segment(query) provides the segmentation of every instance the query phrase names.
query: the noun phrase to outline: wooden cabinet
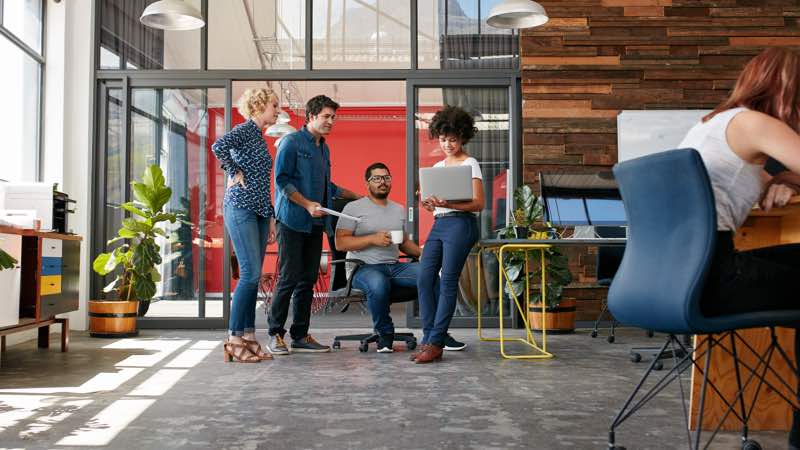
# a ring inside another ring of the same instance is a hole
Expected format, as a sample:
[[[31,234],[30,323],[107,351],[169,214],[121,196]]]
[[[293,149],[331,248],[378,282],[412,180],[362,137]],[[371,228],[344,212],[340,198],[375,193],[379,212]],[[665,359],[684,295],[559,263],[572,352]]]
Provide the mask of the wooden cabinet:
[[[0,240],[0,245],[16,242],[19,249],[17,258],[20,263],[18,270],[19,289],[14,293],[0,277],[0,299],[16,299],[19,315],[15,323],[4,323],[0,320],[0,354],[5,347],[5,335],[29,329],[39,328],[39,347],[49,347],[49,324],[61,323],[62,335],[61,343],[62,351],[66,351],[68,343],[68,319],[54,317],[58,314],[79,310],[79,278],[81,258],[80,253],[81,236],[24,230],[0,226],[0,239],[8,236],[5,241]],[[0,316],[3,309],[0,305]],[[1,275],[8,271],[0,271]]]
[[[23,236],[23,262],[23,290],[21,298],[21,317],[43,320],[59,314],[76,310],[79,306],[79,294],[78,290],[80,257],[80,240],[64,239],[68,235],[58,235],[50,233],[45,236]]]

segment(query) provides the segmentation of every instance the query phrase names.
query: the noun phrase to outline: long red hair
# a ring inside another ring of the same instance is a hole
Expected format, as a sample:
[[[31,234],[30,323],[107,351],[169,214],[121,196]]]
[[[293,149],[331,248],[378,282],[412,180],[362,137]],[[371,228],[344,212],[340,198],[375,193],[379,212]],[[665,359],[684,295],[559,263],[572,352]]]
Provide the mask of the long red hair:
[[[703,123],[719,113],[737,107],[744,107],[767,114],[782,121],[796,131],[800,133],[800,55],[788,49],[779,47],[773,47],[764,50],[748,62],[742,71],[728,99],[721,104],[712,112],[703,118]]]

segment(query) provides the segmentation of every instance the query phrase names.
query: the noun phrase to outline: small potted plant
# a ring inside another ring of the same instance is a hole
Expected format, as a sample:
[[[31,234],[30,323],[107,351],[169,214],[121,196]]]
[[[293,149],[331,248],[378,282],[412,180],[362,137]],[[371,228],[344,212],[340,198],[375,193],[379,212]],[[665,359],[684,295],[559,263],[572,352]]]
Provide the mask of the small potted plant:
[[[576,302],[574,298],[563,298],[563,288],[572,282],[572,275],[568,266],[568,258],[555,248],[545,249],[546,267],[544,307],[546,311],[544,318],[542,312],[542,298],[540,290],[541,282],[539,271],[531,272],[531,288],[537,292],[531,296],[531,303],[528,316],[532,330],[540,330],[545,329],[549,332],[560,333],[572,333],[575,328],[575,320]]]
[[[574,330],[575,299],[562,299],[563,287],[572,282],[572,276],[569,270],[567,257],[555,248],[545,249],[546,269],[546,291],[545,306],[547,313],[545,327],[548,331],[570,332]],[[526,238],[537,221],[541,221],[543,208],[529,186],[523,185],[515,190],[514,197],[517,208],[514,214],[514,226],[500,231],[498,237],[505,238],[520,236],[517,230],[521,223],[525,224]],[[521,302],[524,298],[526,283],[526,251],[512,251],[504,254],[504,265],[509,282],[504,287],[505,294],[510,296],[512,292]],[[540,283],[538,258],[533,258],[534,254],[539,255],[531,250],[528,254],[531,272],[527,273],[528,286],[531,291],[531,309],[528,314],[532,329],[542,329],[541,310],[541,295],[538,294]],[[534,235],[549,236],[553,235],[553,230],[538,232],[534,231]]]
[[[161,170],[157,165],[150,165],[145,171],[141,182],[131,182],[135,200],[118,206],[132,215],[124,219],[116,237],[106,243],[110,246],[119,241],[124,242],[110,252],[98,254],[93,263],[93,270],[100,275],[104,276],[116,271],[116,278],[103,289],[105,293],[116,292],[116,299],[89,300],[90,332],[91,336],[102,337],[116,337],[133,336],[138,334],[136,323],[137,312],[143,316],[156,291],[156,283],[161,279],[158,267],[161,263],[160,248],[156,241],[158,235],[166,237],[168,232],[157,225],[162,222],[174,223],[177,219],[176,215],[165,211],[164,207],[170,199],[172,192],[165,184],[165,180]]]

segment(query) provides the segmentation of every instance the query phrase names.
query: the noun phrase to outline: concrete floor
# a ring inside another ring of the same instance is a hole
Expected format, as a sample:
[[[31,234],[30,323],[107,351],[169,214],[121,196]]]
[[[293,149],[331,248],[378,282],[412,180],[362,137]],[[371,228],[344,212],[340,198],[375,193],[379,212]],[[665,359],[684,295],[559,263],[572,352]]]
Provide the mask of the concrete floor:
[[[69,353],[36,349],[34,341],[8,348],[0,373],[0,448],[80,448],[163,449],[167,448],[260,449],[605,449],[609,422],[645,367],[628,361],[629,346],[653,343],[639,330],[620,330],[615,344],[590,338],[585,330],[572,335],[550,336],[549,347],[558,357],[540,361],[511,361],[500,358],[497,343],[479,343],[473,329],[452,332],[470,345],[466,351],[446,354],[444,362],[423,366],[408,362],[406,351],[384,354],[358,352],[352,342],[332,354],[293,355],[257,364],[226,364],[222,359],[221,331],[144,331],[138,339],[116,340],[94,339],[76,332]],[[617,443],[632,449],[665,449],[688,448],[677,385],[670,388],[617,432]],[[764,448],[785,448],[785,433],[754,433]],[[739,449],[735,433],[719,437],[711,448]],[[311,332],[322,342],[330,342],[335,334],[362,330],[316,329]]]

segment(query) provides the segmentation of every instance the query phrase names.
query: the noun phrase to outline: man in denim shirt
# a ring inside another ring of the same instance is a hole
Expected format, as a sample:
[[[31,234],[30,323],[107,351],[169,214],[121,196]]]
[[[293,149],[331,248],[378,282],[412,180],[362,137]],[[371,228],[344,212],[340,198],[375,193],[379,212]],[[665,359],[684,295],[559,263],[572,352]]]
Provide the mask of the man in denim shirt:
[[[302,129],[283,138],[278,148],[275,169],[277,234],[279,261],[279,280],[274,292],[268,321],[270,339],[268,347],[272,354],[285,355],[290,352],[283,339],[286,332],[284,326],[287,319],[290,302],[293,296],[293,323],[289,331],[292,340],[291,347],[292,352],[329,352],[331,347],[322,345],[308,334],[314,285],[317,279],[322,247],[322,236],[323,230],[332,236],[331,225],[319,207],[332,208],[332,198],[359,199],[358,195],[331,182],[329,149],[323,138],[331,132],[339,105],[327,96],[319,95],[306,102],[306,125]]]

